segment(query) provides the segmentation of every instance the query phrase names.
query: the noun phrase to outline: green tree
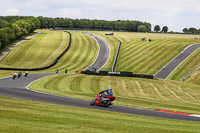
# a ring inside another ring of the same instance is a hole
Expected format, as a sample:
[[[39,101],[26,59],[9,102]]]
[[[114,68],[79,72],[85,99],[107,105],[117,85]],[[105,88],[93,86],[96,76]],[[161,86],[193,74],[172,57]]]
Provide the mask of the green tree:
[[[15,39],[15,35],[14,30],[9,27],[4,27],[6,28],[1,28],[0,31],[0,41],[2,44],[2,46],[5,46],[11,42]]]
[[[16,38],[17,38],[21,37],[22,33],[22,31],[20,27],[15,23],[13,23],[12,26],[14,30]]]
[[[45,17],[39,16],[38,18],[40,22],[40,28],[48,28],[48,19]]]
[[[160,26],[159,25],[155,25],[154,30],[155,32],[159,32],[160,30]]]
[[[197,30],[198,34],[200,34],[200,29]]]
[[[32,17],[30,18],[29,18],[27,22],[30,24],[31,28],[31,32],[33,32],[35,29],[40,28],[40,23],[39,19],[35,18],[36,17]]]
[[[31,25],[27,22],[25,20],[21,19],[21,20],[16,21],[16,24],[22,29],[21,32],[22,30],[22,35],[28,35],[30,33],[31,29]]]
[[[12,27],[10,23],[4,20],[0,19],[0,28],[9,27],[11,28]]]
[[[197,29],[192,27],[190,29],[189,27],[189,32],[193,34],[196,34],[197,33]]]
[[[185,33],[189,33],[189,29],[188,28],[184,28],[183,31]]]
[[[147,29],[145,25],[139,25],[137,29],[138,29],[138,32],[147,32]]]
[[[162,29],[163,34],[164,33],[167,33],[168,31],[168,27],[166,26],[165,25]]]
[[[131,21],[127,21],[126,26],[126,30],[131,31],[137,31],[137,27],[135,22]]]
[[[151,24],[146,22],[144,22],[145,27],[146,25],[147,31],[151,31]]]

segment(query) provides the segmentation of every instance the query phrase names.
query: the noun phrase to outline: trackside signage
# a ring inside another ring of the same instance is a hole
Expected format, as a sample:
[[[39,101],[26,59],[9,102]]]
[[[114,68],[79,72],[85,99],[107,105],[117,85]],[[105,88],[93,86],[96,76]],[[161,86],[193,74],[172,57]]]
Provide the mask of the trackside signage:
[[[146,75],[136,74],[132,74],[132,72],[123,72],[109,71],[102,71],[96,72],[88,70],[84,70],[86,71],[81,71],[81,74],[97,75],[104,76],[117,76],[126,77],[130,77],[143,78],[152,79],[155,77],[151,75]]]
[[[118,72],[109,71],[108,74],[120,74],[122,73]]]

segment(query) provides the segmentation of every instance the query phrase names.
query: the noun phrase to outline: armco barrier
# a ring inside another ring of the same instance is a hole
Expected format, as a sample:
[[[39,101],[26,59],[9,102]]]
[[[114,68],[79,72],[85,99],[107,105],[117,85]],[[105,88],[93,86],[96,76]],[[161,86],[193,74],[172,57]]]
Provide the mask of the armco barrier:
[[[132,77],[141,78],[152,79],[155,77],[151,75],[146,75],[136,74],[132,74],[132,72],[120,72],[106,71],[99,71],[98,73],[91,71],[87,70],[85,71],[81,71],[81,74],[95,75],[106,76],[113,76],[128,77]]]
[[[198,66],[188,73],[183,77],[178,81],[181,81],[182,82],[187,78],[194,72],[199,69],[200,69],[200,65]]]
[[[119,43],[117,51],[114,62],[112,67],[112,71],[115,71],[115,69],[117,62],[118,58],[121,45],[121,41],[119,39]]]
[[[68,32],[69,36],[70,35],[68,47],[53,61],[54,62],[50,64],[50,65],[38,68],[6,68],[0,67],[0,70],[9,70],[24,71],[33,71],[44,70],[52,67],[57,64],[57,63],[62,56],[68,51],[71,45],[71,39],[72,41],[71,34],[71,33],[67,31],[65,32]]]

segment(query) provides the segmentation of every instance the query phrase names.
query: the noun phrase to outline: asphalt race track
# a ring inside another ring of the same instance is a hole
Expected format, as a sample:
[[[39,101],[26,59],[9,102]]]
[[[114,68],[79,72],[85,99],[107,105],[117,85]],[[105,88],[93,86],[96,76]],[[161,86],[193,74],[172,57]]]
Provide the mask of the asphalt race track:
[[[14,80],[10,77],[0,79],[0,95],[7,96],[20,99],[35,101],[47,103],[56,104],[61,105],[78,107],[92,109],[109,111],[113,112],[117,112],[129,114],[147,116],[163,118],[175,119],[180,120],[196,121],[200,121],[200,117],[187,116],[183,115],[166,113],[164,112],[160,112],[149,110],[140,109],[128,107],[120,106],[113,105],[109,107],[105,107],[91,106],[89,104],[90,101],[88,101],[77,99],[52,95],[39,92],[31,90],[28,89],[27,86],[34,81],[43,77],[55,74],[56,73],[42,73],[40,74],[29,74],[27,78],[23,75],[19,78],[14,79]]]
[[[109,46],[106,41],[102,38],[94,34],[91,33],[81,32],[91,36],[92,37],[96,40],[99,46],[99,50],[100,49],[97,57],[94,63],[87,68],[86,70],[92,70],[92,68],[96,68],[96,70],[98,70],[102,68],[106,63],[108,60],[110,54],[110,50]]]
[[[184,49],[184,51],[183,51],[171,61],[161,69],[154,75],[156,78],[160,78],[164,79],[168,78],[169,75],[182,63],[194,52],[199,48],[200,48],[200,44],[195,44],[191,45]]]

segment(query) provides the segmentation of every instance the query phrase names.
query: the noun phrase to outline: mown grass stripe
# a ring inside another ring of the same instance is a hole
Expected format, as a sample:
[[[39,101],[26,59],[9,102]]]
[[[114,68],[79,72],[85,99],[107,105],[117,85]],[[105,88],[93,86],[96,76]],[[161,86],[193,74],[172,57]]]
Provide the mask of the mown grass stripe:
[[[148,51],[150,51],[155,47],[156,47],[155,45],[154,47],[150,47],[145,49],[146,50],[140,51],[138,51],[139,54],[136,53],[136,56],[135,56],[129,60],[128,59],[126,64],[132,64],[130,65],[126,65],[126,67],[124,67],[124,69],[131,70],[132,67],[134,71],[135,69],[135,67],[139,66],[139,64],[146,62],[143,60],[149,57]]]
[[[42,33],[40,35],[36,36],[30,40],[26,41],[13,49],[4,59],[0,61],[0,66],[2,67],[6,67],[4,66],[11,68],[26,68],[26,67],[30,68],[38,67],[42,67],[42,65],[41,64],[46,61],[47,62],[52,62],[57,56],[54,58],[49,59],[46,57],[48,57],[59,47],[62,40],[62,32],[59,31],[51,32],[47,30],[40,30]],[[7,65],[3,65],[5,61]]]
[[[198,43],[200,41],[194,39],[194,36],[184,35],[161,34],[150,34],[136,33],[116,32],[113,36],[109,36],[109,37],[104,35],[105,32],[93,32],[97,34],[98,34],[107,39],[109,44],[111,45],[111,49],[115,52],[114,46],[115,46],[114,40],[116,40],[123,39],[122,43],[122,47],[120,53],[118,62],[116,66],[116,71],[130,71],[138,73],[139,68],[143,68],[139,71],[140,74],[153,74],[155,73],[166,64],[187,46],[194,43]],[[147,37],[152,39],[151,43],[146,41],[141,41],[141,37]],[[154,45],[160,46],[158,47],[162,48],[162,49],[162,53],[159,48]],[[109,64],[109,63],[105,64],[108,68]],[[136,65],[138,68],[134,69]],[[149,73],[149,68],[151,68],[151,70]],[[144,55],[146,55],[146,58],[144,58]],[[152,49],[148,48],[149,47],[153,48]],[[157,51],[157,50],[161,52],[155,52]],[[165,57],[164,59],[160,57]],[[149,49],[151,50],[146,50]],[[131,67],[126,67],[129,66]]]
[[[51,69],[52,71],[56,69],[60,69],[58,70],[63,71],[66,69],[68,69],[68,71],[73,71],[85,69],[88,66],[94,61],[97,55],[98,51],[99,50],[95,41],[95,40],[88,36],[80,33],[78,32],[73,32],[72,35],[73,36],[72,41],[72,45],[68,52],[66,54],[58,63],[55,67]]]

